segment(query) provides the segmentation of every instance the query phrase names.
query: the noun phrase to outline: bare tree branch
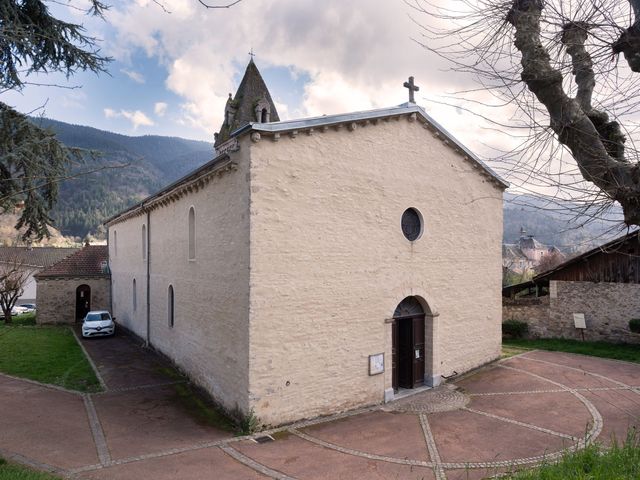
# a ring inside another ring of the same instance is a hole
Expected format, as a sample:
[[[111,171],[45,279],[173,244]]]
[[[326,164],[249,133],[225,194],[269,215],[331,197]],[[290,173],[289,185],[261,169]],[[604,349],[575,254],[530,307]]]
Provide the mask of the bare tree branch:
[[[224,5],[211,5],[206,3],[202,0],[198,0],[198,2],[206,8],[209,9],[227,9],[232,7],[238,4],[244,0],[235,0],[234,2]]]
[[[545,106],[550,116],[552,130],[556,133],[559,141],[570,149],[584,178],[596,185],[613,199],[618,201],[623,207],[626,224],[640,225],[640,167],[610,156],[598,131],[577,100],[570,98],[563,89],[563,77],[560,71],[552,67],[549,54],[541,42],[540,20],[544,4],[541,0],[515,0],[506,20],[515,27],[515,45],[522,55],[522,79],[540,102]],[[582,101],[586,103],[588,95],[589,69],[584,67],[585,58],[580,59],[579,41],[571,44],[571,48],[580,67]],[[570,28],[564,32],[570,38],[578,37],[578,28]],[[580,34],[584,37],[584,28]]]

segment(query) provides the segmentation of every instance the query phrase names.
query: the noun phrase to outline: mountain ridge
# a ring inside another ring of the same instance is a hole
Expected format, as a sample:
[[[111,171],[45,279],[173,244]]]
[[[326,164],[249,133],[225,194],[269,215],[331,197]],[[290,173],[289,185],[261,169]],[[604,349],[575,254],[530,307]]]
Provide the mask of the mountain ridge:
[[[46,118],[38,118],[31,121],[56,133],[57,139],[67,146],[88,150],[82,161],[72,165],[69,173],[72,178],[61,181],[59,199],[51,214],[55,226],[66,236],[83,237],[91,233],[101,233],[103,221],[119,211],[126,208],[212,159],[214,155],[212,143],[175,137],[152,135],[132,136],[101,130],[90,126],[76,125]],[[100,152],[98,157],[88,152]]]

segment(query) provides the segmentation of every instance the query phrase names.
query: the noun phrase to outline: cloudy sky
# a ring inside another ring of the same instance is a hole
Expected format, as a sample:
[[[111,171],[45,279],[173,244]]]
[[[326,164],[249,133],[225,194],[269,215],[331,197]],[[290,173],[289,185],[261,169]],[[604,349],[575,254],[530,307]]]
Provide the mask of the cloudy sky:
[[[469,80],[446,71],[447,66],[416,43],[422,34],[417,23],[430,21],[401,0],[243,0],[233,8],[207,10],[195,0],[164,0],[165,10],[152,0],[112,0],[105,20],[91,19],[74,10],[52,3],[55,13],[85,25],[88,32],[100,39],[102,52],[114,58],[108,73],[99,75],[81,73],[68,80],[59,76],[32,80],[82,88],[72,89],[29,86],[20,93],[5,94],[3,100],[26,113],[45,105],[46,117],[131,135],[162,134],[211,141],[222,120],[224,104],[229,92],[235,92],[248,61],[251,48],[283,119],[336,113],[396,105],[407,101],[409,95],[402,85],[409,75],[414,75],[421,89],[416,98],[437,120],[471,146],[477,143],[478,121],[458,108],[437,105],[434,100],[469,85]],[[75,0],[76,6],[86,0]]]

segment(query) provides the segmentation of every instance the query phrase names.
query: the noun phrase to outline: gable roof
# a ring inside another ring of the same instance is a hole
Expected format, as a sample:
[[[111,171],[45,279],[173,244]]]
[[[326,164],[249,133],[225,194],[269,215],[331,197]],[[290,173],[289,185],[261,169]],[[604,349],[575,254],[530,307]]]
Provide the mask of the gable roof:
[[[276,134],[320,128],[325,128],[342,124],[353,124],[359,122],[376,120],[406,115],[413,116],[424,124],[433,128],[441,135],[444,142],[453,144],[455,148],[468,157],[471,162],[479,167],[503,188],[508,188],[509,184],[443,127],[430,116],[423,108],[416,104],[408,102],[394,107],[342,114],[330,115],[293,120],[265,123],[252,122],[232,132],[230,136],[235,137],[251,131],[269,134]]]
[[[269,119],[276,122],[280,120],[274,103],[271,97],[268,88],[252,58],[246,69],[242,80],[233,99],[230,96],[225,107],[225,119],[217,136],[215,142],[216,147],[229,139],[232,132],[245,125],[255,120],[255,107],[260,102],[266,102],[270,111]],[[231,120],[230,124],[227,123],[228,119],[227,112],[231,112]]]
[[[535,276],[532,280],[537,281],[547,279],[557,272],[575,264],[580,263],[596,255],[615,253],[623,244],[630,244],[633,242],[640,244],[640,230],[636,230],[617,238],[607,243],[594,248],[570,259],[547,271]]]
[[[88,245],[79,250],[72,255],[54,264],[35,275],[36,278],[65,277],[107,277],[110,275],[108,269],[108,247],[105,245]]]
[[[230,139],[252,132],[277,135],[284,132],[295,132],[305,130],[322,129],[345,124],[352,125],[361,122],[377,121],[378,119],[393,118],[405,115],[420,120],[425,127],[434,129],[443,142],[460,152],[476,167],[502,189],[508,188],[509,184],[426,113],[424,109],[413,103],[406,103],[395,107],[351,113],[266,123],[250,122],[230,133]],[[235,163],[226,151],[219,154],[213,159],[192,172],[134,205],[116,214],[104,221],[107,226],[143,213],[149,207],[154,208],[165,199],[182,195],[185,190],[190,191],[204,181],[206,182],[209,175],[235,168]]]
[[[60,261],[78,251],[78,248],[39,247],[5,247],[0,247],[0,263],[16,263],[27,267],[40,268],[46,268]]]

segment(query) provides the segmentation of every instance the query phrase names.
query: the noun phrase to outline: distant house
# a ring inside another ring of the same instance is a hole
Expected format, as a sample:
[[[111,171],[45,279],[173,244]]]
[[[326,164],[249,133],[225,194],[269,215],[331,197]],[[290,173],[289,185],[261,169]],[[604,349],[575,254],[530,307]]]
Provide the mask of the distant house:
[[[78,248],[35,247],[16,247],[0,246],[0,268],[5,268],[14,266],[19,266],[21,269],[29,272],[29,276],[25,286],[23,294],[19,297],[16,303],[18,305],[22,303],[36,303],[37,293],[36,283],[33,276],[44,269],[60,261],[78,251]]]
[[[83,318],[89,310],[110,310],[111,304],[110,284],[111,278],[108,266],[108,246],[86,246],[59,262],[40,272],[34,276],[38,286],[38,304],[37,323],[73,323]]]
[[[633,318],[640,318],[640,229],[575,257],[548,271],[535,276],[532,280],[503,288],[503,320],[514,319],[526,321],[533,336],[543,337],[582,338],[608,341],[640,343],[640,335],[629,332],[628,321]],[[576,329],[574,315],[584,315],[587,329]]]
[[[552,255],[556,255],[561,259],[565,259],[565,255],[556,247],[543,244],[535,239],[533,235],[527,235],[523,227],[518,243],[514,244],[503,244],[502,255],[503,267],[516,273],[525,274],[534,271],[544,258]]]

